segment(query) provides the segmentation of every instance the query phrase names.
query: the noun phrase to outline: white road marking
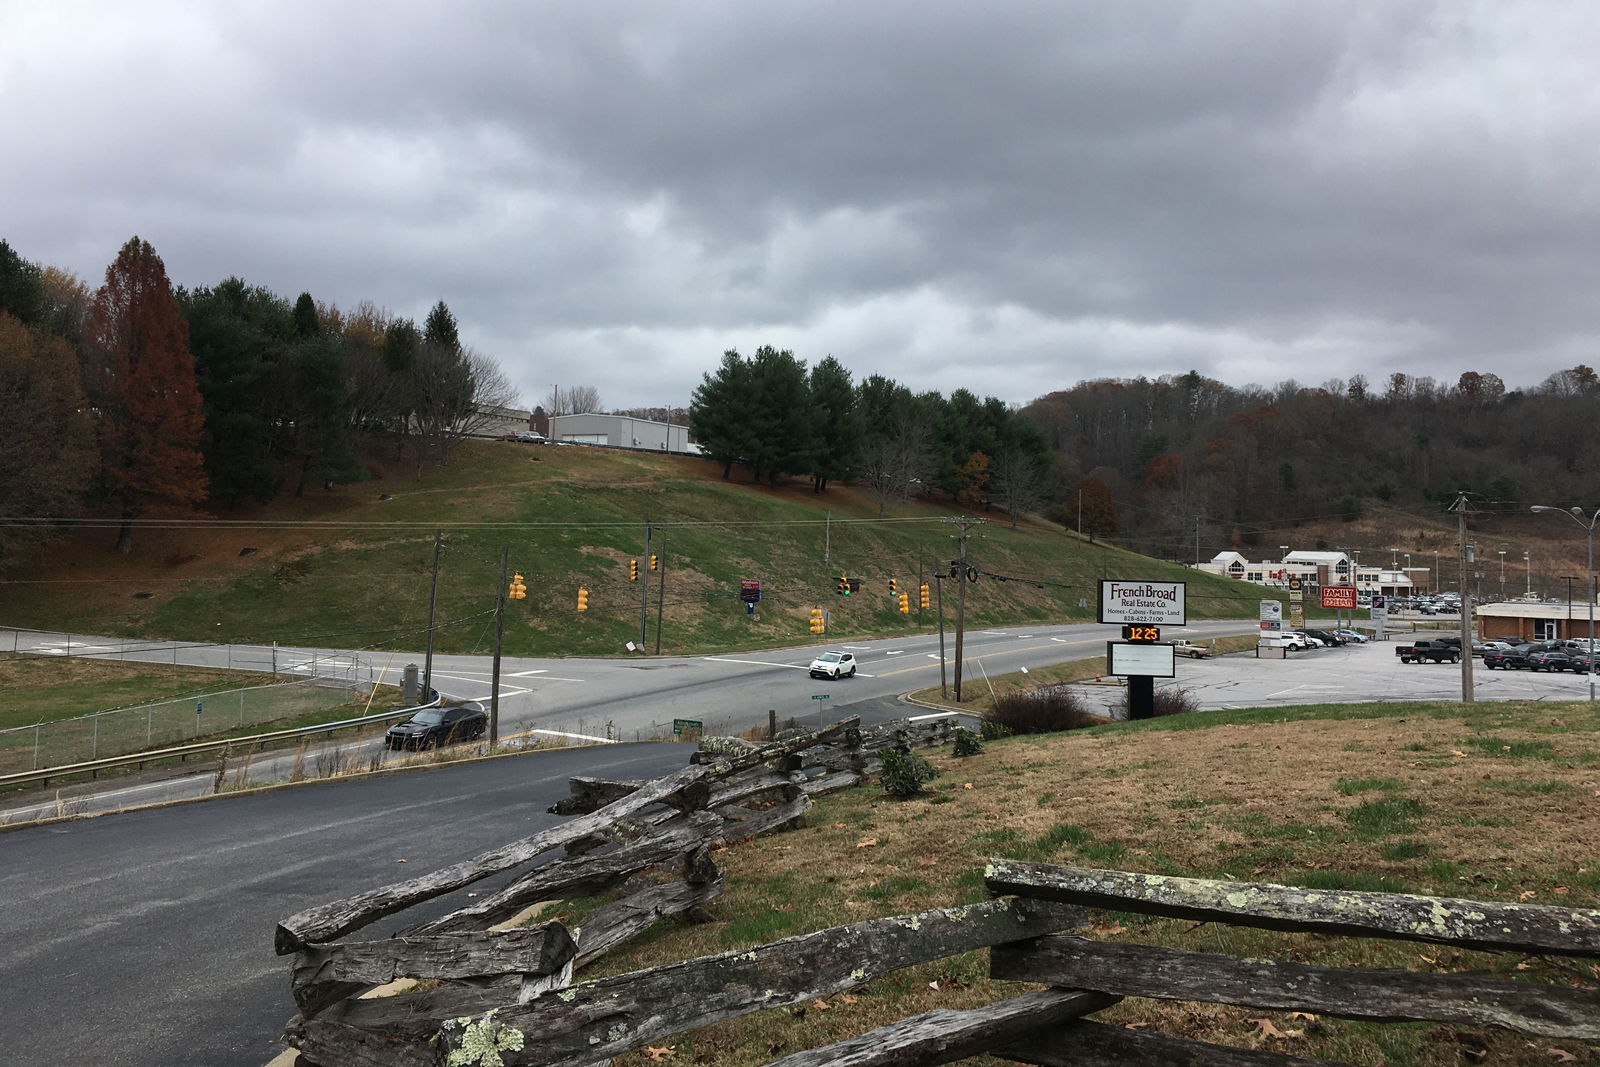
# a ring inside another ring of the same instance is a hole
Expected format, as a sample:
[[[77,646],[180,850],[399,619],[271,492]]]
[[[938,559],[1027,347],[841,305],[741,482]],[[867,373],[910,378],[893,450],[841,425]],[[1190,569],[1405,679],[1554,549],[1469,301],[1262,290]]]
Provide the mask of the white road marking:
[[[526,733],[541,734],[556,737],[576,738],[601,743],[619,743],[614,739],[606,738],[566,731],[558,731],[543,729],[528,729]]]
[[[905,650],[890,650],[885,654],[890,656],[895,655],[902,654]]]
[[[1004,632],[996,631],[984,630],[980,633],[997,636],[1010,636]]]
[[[1050,640],[1054,642],[1061,643],[1070,643],[1065,639],[1057,637],[1051,637]]]
[[[975,713],[952,712],[936,713],[909,717],[907,721],[916,722],[942,718],[954,718],[963,715],[967,715],[970,717],[977,717]]]
[[[717,657],[702,657],[708,661],[763,666],[807,670],[806,666],[795,664],[780,663],[764,661],[755,661]]]
[[[941,656],[936,653],[928,653],[927,658],[935,660],[940,660]]]
[[[549,673],[547,669],[537,669],[513,673],[508,677],[527,677]]]

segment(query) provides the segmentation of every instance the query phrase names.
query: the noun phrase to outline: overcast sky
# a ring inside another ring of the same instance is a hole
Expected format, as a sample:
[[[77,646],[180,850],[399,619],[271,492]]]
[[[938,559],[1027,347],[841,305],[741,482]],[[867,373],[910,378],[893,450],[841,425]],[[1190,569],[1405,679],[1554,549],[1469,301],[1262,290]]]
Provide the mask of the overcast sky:
[[[768,343],[944,392],[961,386],[1019,403],[1087,377],[1200,371],[1236,383],[1487,370],[1524,386],[1563,366],[1600,362],[1600,4],[1484,2],[927,3],[399,3],[75,3],[4,0],[0,17],[0,233],[23,255],[98,280],[121,242],[136,233],[155,244],[176,284],[210,285],[233,273],[291,296],[303,290],[343,306],[364,299],[418,318],[441,297],[458,313],[467,341],[501,359],[532,403],[553,383],[597,385],[607,405],[681,404],[724,349]]]

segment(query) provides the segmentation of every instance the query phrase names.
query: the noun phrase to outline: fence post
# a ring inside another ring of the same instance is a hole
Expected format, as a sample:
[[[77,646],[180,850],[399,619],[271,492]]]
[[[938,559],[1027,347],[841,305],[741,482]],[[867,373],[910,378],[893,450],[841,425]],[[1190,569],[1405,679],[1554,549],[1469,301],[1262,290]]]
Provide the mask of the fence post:
[[[153,705],[147,705],[147,748],[151,747],[152,733],[152,727]]]
[[[275,639],[272,643],[272,675],[275,681],[277,677],[277,645]]]
[[[35,730],[35,742],[33,760],[33,769],[38,770],[39,747],[40,739],[40,725],[36,723]]]
[[[178,661],[178,644],[176,638],[172,643],[172,661],[173,665],[176,665]]]
[[[245,700],[244,695],[245,691],[242,687],[239,691],[239,726],[242,728],[244,716],[244,706]]]
[[[226,650],[226,660],[228,669],[231,669],[232,665],[231,660],[231,643],[229,643],[225,646]]]
[[[91,759],[97,758],[98,733],[98,721],[100,717],[100,712],[95,712],[94,719],[92,737],[92,742]]]

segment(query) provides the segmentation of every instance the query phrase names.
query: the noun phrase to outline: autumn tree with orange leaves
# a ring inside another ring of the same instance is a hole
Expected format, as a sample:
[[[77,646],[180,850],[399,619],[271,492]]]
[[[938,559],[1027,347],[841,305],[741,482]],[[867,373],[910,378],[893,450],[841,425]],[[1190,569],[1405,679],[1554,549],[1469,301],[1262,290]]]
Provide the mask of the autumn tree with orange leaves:
[[[132,522],[152,506],[191,507],[205,499],[207,485],[200,446],[203,417],[193,358],[188,345],[188,327],[173,296],[162,260],[148,243],[135,236],[123,246],[93,301],[85,342],[90,366],[89,399],[97,419],[101,463],[100,488],[120,512],[121,524],[115,548],[124,554],[132,550]]]

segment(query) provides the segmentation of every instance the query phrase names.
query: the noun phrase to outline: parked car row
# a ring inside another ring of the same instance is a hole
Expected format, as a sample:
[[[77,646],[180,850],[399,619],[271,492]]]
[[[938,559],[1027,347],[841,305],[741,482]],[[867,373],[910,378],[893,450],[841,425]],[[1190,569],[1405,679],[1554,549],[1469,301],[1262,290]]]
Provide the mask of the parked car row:
[[[511,431],[501,435],[500,440],[512,442],[546,444],[547,440],[541,433],[531,431]]]
[[[1589,651],[1587,638],[1582,640],[1530,642],[1520,638],[1505,638],[1485,642],[1482,661],[1487,669],[1520,669],[1552,671],[1568,670],[1577,673],[1589,673],[1594,667],[1600,654]]]
[[[1289,648],[1299,650],[1328,647],[1338,647],[1351,643],[1364,643],[1368,640],[1367,636],[1356,631],[1347,629],[1326,630],[1303,628],[1299,630],[1284,630],[1279,636]]]

